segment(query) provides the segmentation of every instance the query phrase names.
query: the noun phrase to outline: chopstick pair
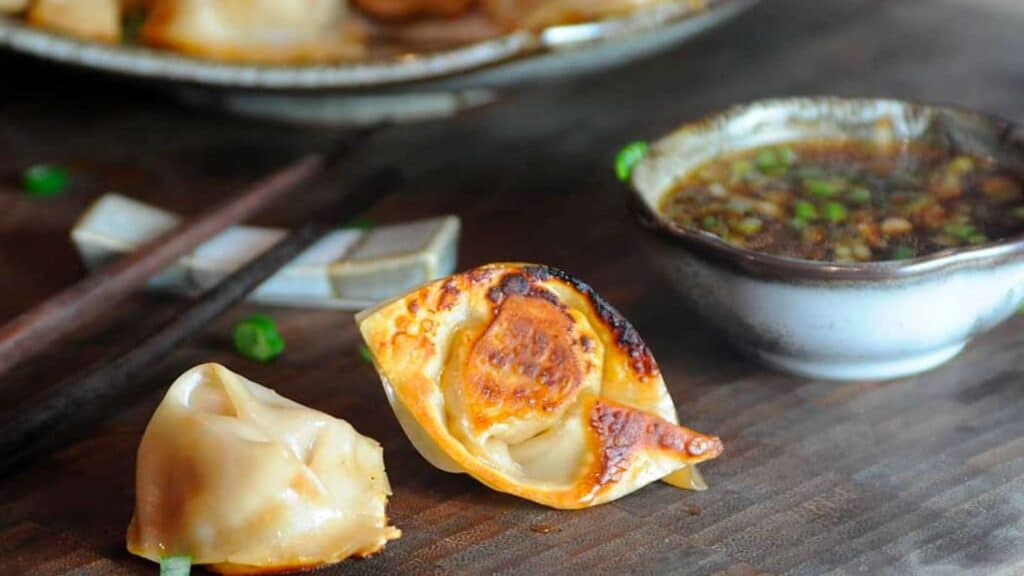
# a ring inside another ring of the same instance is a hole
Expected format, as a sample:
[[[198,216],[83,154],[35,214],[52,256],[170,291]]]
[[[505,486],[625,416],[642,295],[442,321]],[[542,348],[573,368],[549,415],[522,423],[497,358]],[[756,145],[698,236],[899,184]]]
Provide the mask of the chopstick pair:
[[[0,430],[0,477],[12,473],[20,463],[60,446],[96,422],[122,397],[144,390],[147,383],[144,373],[150,370],[178,346],[244,297],[340,223],[348,221],[372,205],[376,199],[397,187],[403,179],[396,169],[385,169],[342,193],[337,210],[297,228],[263,254],[232,274],[197,301],[189,305],[173,320],[144,338],[135,348],[111,361],[100,361],[81,376],[69,378],[27,402]]]
[[[248,219],[283,198],[348,153],[373,133],[375,129],[365,129],[353,133],[337,144],[335,149],[325,154],[311,154],[258,181],[236,196],[148,243],[133,254],[115,262],[27,311],[0,327],[0,377],[20,363],[44,351],[71,332],[73,328],[94,320],[113,304],[125,297],[163,269],[228,227]]]

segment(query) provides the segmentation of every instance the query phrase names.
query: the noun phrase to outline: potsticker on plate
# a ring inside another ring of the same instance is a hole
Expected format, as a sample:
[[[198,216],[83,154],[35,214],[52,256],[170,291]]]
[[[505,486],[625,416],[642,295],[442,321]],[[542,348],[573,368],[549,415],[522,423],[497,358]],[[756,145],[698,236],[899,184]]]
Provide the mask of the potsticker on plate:
[[[357,57],[363,54],[365,44],[361,27],[351,17],[347,3],[340,0],[253,0],[242,2],[235,0],[154,0],[140,36],[148,44],[170,48],[191,55],[234,61],[250,61],[283,63],[333,60]]]
[[[358,315],[357,320],[399,422],[420,453],[436,467],[451,472],[465,472],[494,489],[556,508],[577,509],[614,500],[660,478],[679,487],[701,489],[705,487],[694,465],[718,456],[723,448],[720,439],[679,426],[675,408],[652,354],[631,325],[586,284],[550,267],[524,264],[493,264],[437,281]]]
[[[121,40],[122,34],[122,0],[34,0],[28,8],[27,21],[32,25],[65,33],[80,38],[110,43],[115,43]]]
[[[151,560],[184,556],[217,572],[237,574],[278,573],[306,570],[339,562],[349,557],[364,557],[382,550],[387,541],[400,537],[400,530],[388,525],[385,509],[390,491],[380,444],[356,432],[348,423],[295,403],[216,364],[204,364],[187,371],[171,386],[146,428],[138,452],[135,513],[128,531],[128,551]]]

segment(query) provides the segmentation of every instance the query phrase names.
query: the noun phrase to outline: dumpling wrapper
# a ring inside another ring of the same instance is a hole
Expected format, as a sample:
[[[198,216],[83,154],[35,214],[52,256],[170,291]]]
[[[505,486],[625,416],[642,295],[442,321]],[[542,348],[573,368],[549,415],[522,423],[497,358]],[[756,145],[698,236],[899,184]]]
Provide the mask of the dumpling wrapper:
[[[587,285],[553,268],[522,264],[494,264],[436,281],[397,299],[357,315],[358,326],[370,350],[397,418],[420,453],[436,467],[451,472],[466,472],[491,488],[556,508],[573,509],[609,502],[660,478],[680,487],[704,488],[693,465],[721,454],[722,441],[679,426],[674,405],[651,353],[630,324]]]
[[[696,10],[705,8],[708,0],[482,0],[483,5],[488,14],[506,28],[519,28],[534,29],[558,25],[580,23],[627,15],[642,10],[669,3],[687,3]]]
[[[19,13],[25,10],[29,4],[29,0],[0,0],[0,13],[13,14]]]
[[[335,563],[352,556],[365,557],[381,550],[387,541],[400,537],[400,531],[388,525],[385,511],[390,490],[379,443],[356,432],[348,423],[293,402],[216,364],[204,364],[187,371],[172,385],[147,426],[138,451],[135,513],[128,531],[127,546],[131,553],[156,561],[167,555],[186,555],[220,573],[257,573],[297,571]]]
[[[110,43],[115,43],[121,40],[121,0],[34,0],[27,14],[28,23],[38,27],[58,31],[79,38]]]
[[[350,20],[346,2],[342,0],[155,0],[141,32],[142,39],[147,43],[170,48],[187,54],[224,60],[280,63],[335,60],[362,56],[365,47],[360,27]]]

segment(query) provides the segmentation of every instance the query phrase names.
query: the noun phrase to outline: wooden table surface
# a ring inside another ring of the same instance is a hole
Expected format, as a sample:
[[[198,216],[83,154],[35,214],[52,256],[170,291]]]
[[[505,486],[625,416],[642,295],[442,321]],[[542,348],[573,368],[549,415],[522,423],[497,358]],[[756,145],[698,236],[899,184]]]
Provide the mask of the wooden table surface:
[[[0,574],[155,574],[157,568],[124,552],[124,533],[132,511],[135,450],[148,417],[173,379],[192,364],[216,360],[301,402],[341,417],[383,443],[393,490],[390,514],[405,535],[372,560],[347,562],[325,574],[616,574],[1024,573],[1024,390],[1021,381],[1024,318],[1018,317],[977,340],[954,362],[920,377],[888,382],[828,383],[778,375],[745,358],[686,309],[640,254],[639,232],[624,208],[624,191],[609,171],[613,151],[630,139],[656,136],[688,120],[736,102],[769,96],[822,93],[889,96],[962,104],[1024,121],[1024,8],[1015,0],[829,0],[772,0],[699,40],[623,71],[514,93],[499,104],[450,121],[395,128],[379,134],[353,162],[353,173],[399,163],[410,177],[410,185],[374,208],[371,217],[384,222],[454,212],[464,220],[461,267],[497,260],[529,260],[557,265],[591,283],[634,323],[656,354],[685,424],[723,437],[727,453],[704,468],[711,490],[688,494],[657,483],[611,504],[580,512],[553,511],[491,491],[467,477],[444,474],[426,464],[403,437],[371,368],[361,361],[351,312],[266,309],[279,320],[289,349],[278,362],[262,366],[232,354],[228,331],[233,321],[259,308],[242,305],[162,362],[146,378],[150,392],[132,399],[78,442],[0,481]],[[6,319],[81,277],[84,273],[67,238],[70,225],[93,199],[110,188],[181,211],[194,212],[255,176],[337,136],[331,130],[270,125],[187,108],[158,92],[4,55],[0,110],[0,317]],[[131,346],[140,334],[170,317],[182,302],[169,297],[140,293],[60,347],[0,382],[0,419],[32,394],[101,357]],[[57,199],[31,200],[17,186],[19,170],[37,161],[65,164],[75,171],[74,189]],[[331,183],[325,183],[260,221],[292,226],[312,207],[329,201]]]

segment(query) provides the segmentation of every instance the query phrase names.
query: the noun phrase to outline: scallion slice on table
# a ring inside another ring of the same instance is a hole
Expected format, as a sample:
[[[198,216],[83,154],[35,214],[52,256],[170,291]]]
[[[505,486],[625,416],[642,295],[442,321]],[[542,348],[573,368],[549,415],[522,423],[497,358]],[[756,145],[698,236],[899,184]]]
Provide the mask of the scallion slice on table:
[[[245,357],[262,362],[270,361],[280,355],[285,347],[284,341],[272,319],[265,315],[254,315],[240,322],[234,327],[233,336],[235,347],[239,354]]]
[[[167,556],[160,559],[160,576],[189,576],[191,572],[192,558],[188,556]]]
[[[63,193],[68,187],[70,183],[70,174],[66,169],[55,165],[43,164],[37,164],[29,167],[23,172],[22,181],[25,192],[30,196],[39,197],[49,197]]]
[[[620,150],[615,159],[615,169],[616,175],[620,181],[627,182],[630,178],[634,167],[645,156],[648,151],[648,144],[643,141],[636,141],[628,144]]]
[[[356,217],[351,220],[346,224],[345,228],[368,230],[376,227],[376,223],[374,220],[364,217]]]

